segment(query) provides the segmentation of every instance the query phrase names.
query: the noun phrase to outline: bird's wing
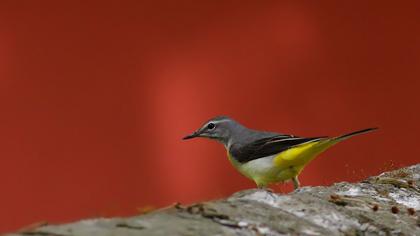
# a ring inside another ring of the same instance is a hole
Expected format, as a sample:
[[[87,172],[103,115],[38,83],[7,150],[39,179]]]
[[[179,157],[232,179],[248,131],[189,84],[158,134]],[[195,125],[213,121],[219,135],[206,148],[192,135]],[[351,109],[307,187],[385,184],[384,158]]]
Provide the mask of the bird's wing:
[[[253,160],[277,154],[290,148],[294,146],[309,142],[316,141],[326,137],[319,137],[307,138],[297,137],[289,135],[276,135],[270,137],[258,139],[248,144],[244,145],[232,145],[230,149],[231,154],[238,162],[243,163]]]

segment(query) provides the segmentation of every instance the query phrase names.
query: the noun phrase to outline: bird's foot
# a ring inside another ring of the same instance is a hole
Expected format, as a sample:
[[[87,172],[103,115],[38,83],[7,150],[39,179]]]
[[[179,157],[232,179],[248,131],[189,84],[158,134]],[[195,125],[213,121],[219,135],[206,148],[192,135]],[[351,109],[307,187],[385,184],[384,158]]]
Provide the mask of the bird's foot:
[[[274,190],[265,186],[263,187],[258,187],[258,190],[262,190],[270,193],[274,193]]]
[[[298,190],[296,189],[300,188],[300,183],[297,176],[295,176],[295,178],[294,176],[292,180],[293,182],[294,190]]]

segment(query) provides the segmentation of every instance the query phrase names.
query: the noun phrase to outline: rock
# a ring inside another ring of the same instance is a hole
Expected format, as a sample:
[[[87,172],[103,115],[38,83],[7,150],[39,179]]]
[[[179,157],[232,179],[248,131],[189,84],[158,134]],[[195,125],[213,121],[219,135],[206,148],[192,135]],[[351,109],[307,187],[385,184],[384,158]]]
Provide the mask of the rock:
[[[123,236],[140,235],[192,235],[314,235],[420,235],[420,164],[389,172],[373,177],[359,183],[337,183],[328,187],[304,187],[286,195],[281,195],[260,189],[254,189],[238,192],[228,198],[186,206],[177,204],[172,207],[159,210],[146,214],[128,218],[90,219],[68,224],[58,225],[45,225],[10,234],[9,236],[37,235],[42,236],[86,236],[99,235],[104,236],[119,235]]]

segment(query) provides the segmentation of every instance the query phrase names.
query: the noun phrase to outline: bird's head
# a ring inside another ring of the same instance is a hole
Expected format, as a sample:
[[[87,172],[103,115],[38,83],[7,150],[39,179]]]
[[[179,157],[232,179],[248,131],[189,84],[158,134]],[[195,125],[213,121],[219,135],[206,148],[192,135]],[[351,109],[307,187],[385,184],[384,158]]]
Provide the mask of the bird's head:
[[[204,123],[201,127],[191,134],[184,137],[183,139],[189,139],[197,137],[202,137],[216,140],[226,145],[229,141],[232,136],[237,129],[242,126],[231,118],[224,116],[218,116],[211,119]]]

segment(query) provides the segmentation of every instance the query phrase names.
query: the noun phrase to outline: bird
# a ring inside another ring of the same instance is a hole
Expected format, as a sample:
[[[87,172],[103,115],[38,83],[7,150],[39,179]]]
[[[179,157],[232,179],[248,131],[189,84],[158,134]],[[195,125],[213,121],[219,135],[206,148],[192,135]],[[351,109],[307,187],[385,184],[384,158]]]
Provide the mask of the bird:
[[[236,170],[246,177],[254,181],[258,188],[265,189],[271,184],[288,182],[292,180],[294,189],[298,189],[300,185],[298,177],[304,168],[316,157],[324,151],[338,143],[351,137],[376,130],[377,128],[369,128],[356,131],[339,136],[333,137],[324,136],[314,137],[300,137],[292,135],[249,129],[233,119],[227,116],[216,116],[206,122],[198,129],[191,134],[184,137],[184,140],[200,137],[215,140],[224,145],[229,160]]]

